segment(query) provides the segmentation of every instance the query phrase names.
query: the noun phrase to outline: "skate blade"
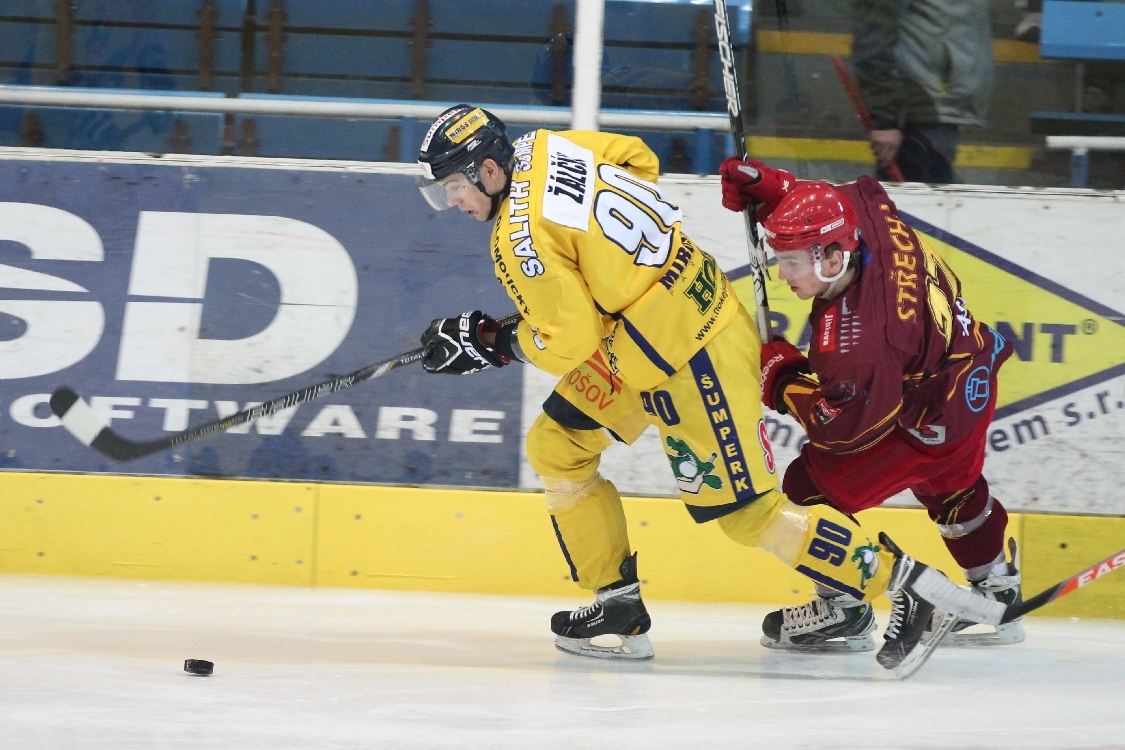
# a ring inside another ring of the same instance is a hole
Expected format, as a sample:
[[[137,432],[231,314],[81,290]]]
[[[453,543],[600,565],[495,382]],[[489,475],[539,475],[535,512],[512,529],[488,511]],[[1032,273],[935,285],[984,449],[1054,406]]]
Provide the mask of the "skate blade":
[[[558,650],[567,653],[582,656],[603,659],[626,660],[645,660],[654,658],[654,651],[646,634],[617,636],[621,639],[621,644],[617,646],[603,646],[592,643],[592,639],[572,638],[556,636],[555,645]]]
[[[972,633],[960,632],[948,632],[939,645],[943,647],[978,648],[1018,644],[1025,640],[1026,634],[1019,620],[997,626],[994,632],[976,632]]]
[[[935,609],[935,615],[941,615],[933,617],[937,624],[934,630],[926,631],[914,649],[893,670],[896,677],[900,680],[905,680],[921,668],[931,655],[937,646],[959,619],[955,614]]]
[[[839,640],[831,640],[813,644],[798,644],[787,642],[775,641],[764,635],[760,638],[760,645],[773,650],[786,651],[798,653],[833,654],[868,652],[875,650],[875,642],[872,633]]]

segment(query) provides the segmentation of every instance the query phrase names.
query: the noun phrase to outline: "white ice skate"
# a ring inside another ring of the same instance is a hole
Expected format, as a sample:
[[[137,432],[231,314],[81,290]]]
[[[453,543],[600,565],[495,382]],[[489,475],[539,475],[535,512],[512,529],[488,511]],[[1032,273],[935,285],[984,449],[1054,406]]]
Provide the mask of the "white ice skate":
[[[941,641],[940,646],[967,647],[981,647],[1016,644],[1026,640],[1021,618],[1010,622],[994,626],[980,625],[969,620],[958,620],[950,631]],[[1007,563],[1008,573],[1004,575],[991,574],[983,580],[971,583],[971,590],[974,594],[1008,605],[1022,601],[1020,586],[1021,578],[1019,563],[1019,551],[1015,540],[1010,538],[1008,544],[1011,557],[1011,561]],[[972,628],[972,632],[965,632],[967,628]]]
[[[786,607],[768,614],[763,621],[760,643],[767,648],[808,653],[840,653],[873,651],[874,647],[873,633],[876,628],[871,606],[850,596],[818,587],[818,597],[804,605],[793,607]]]

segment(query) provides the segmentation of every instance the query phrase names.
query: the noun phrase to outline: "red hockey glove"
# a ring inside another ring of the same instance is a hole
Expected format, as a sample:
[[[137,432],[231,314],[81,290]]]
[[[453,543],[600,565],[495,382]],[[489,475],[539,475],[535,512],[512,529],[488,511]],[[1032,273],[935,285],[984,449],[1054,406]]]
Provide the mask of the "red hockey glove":
[[[479,311],[465,312],[456,318],[434,320],[421,337],[421,342],[427,351],[422,363],[425,370],[431,373],[468,374],[492,367],[500,367],[509,363],[510,359],[502,355],[494,349],[483,344],[480,337],[483,332],[498,332],[500,327],[493,319]]]
[[[795,347],[780,336],[775,336],[774,340],[764,345],[761,351],[762,370],[760,383],[763,403],[769,408],[781,414],[787,413],[788,409],[783,401],[784,388],[801,374],[810,372],[808,359]]]
[[[756,217],[761,221],[774,210],[781,200],[796,185],[796,178],[786,170],[774,169],[756,160],[747,162],[734,157],[725,160],[720,167],[722,190],[722,203],[727,209],[738,212],[743,211],[752,204],[759,204]]]

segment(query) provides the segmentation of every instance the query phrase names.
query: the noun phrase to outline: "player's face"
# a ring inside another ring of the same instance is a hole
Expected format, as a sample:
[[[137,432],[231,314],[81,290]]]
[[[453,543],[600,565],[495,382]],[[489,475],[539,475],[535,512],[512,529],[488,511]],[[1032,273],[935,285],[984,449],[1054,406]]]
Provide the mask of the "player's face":
[[[814,272],[812,253],[808,250],[795,250],[797,251],[774,252],[778,262],[778,273],[780,278],[786,281],[790,288],[800,299],[805,300],[818,296],[826,291],[829,283],[819,280]]]
[[[445,191],[445,201],[450,208],[455,207],[479,221],[486,221],[491,210],[491,199],[470,182],[466,176],[460,173],[455,173],[440,182]]]
[[[486,221],[491,209],[491,199],[480,190],[462,173],[455,173],[439,181],[435,182],[424,177],[419,177],[417,185],[422,195],[434,210],[441,211],[455,207],[468,214],[479,221]]]

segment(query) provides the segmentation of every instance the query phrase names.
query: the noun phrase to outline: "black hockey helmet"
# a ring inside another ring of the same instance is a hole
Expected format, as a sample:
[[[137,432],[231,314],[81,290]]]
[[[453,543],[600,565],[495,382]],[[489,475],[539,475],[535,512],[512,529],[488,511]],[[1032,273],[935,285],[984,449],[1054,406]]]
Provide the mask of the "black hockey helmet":
[[[423,173],[418,183],[420,191],[433,208],[440,211],[450,207],[446,197],[446,179],[458,173],[492,199],[492,209],[489,218],[493,218],[501,200],[507,194],[511,176],[514,149],[503,122],[486,110],[466,104],[459,104],[444,111],[431,125],[421,145],[418,161]],[[502,167],[508,179],[503,189],[495,195],[489,194],[482,184],[478,167],[485,158],[491,158]]]

